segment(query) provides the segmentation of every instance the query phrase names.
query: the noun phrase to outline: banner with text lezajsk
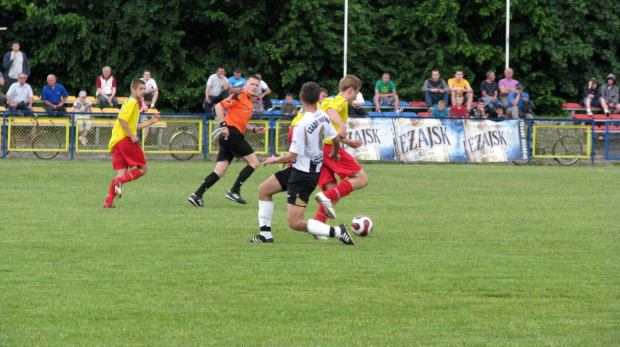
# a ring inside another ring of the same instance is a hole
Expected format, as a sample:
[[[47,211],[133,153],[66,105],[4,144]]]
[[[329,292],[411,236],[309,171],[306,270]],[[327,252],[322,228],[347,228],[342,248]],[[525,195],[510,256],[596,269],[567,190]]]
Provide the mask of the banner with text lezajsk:
[[[523,120],[512,119],[499,121],[491,120],[409,118],[390,118],[367,117],[363,118],[349,118],[346,137],[353,140],[360,140],[364,145],[354,148],[344,145],[345,150],[351,154],[358,160],[370,160],[416,162],[491,162],[528,161],[525,124]]]

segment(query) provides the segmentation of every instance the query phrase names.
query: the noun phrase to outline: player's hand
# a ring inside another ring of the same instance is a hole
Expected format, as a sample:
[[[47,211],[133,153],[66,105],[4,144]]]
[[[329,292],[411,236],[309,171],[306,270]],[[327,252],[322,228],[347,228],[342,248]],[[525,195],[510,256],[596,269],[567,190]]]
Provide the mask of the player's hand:
[[[266,132],[266,128],[261,126],[262,127],[255,127],[255,132],[259,134],[264,134]]]
[[[272,164],[276,162],[277,158],[274,154],[273,156],[269,157],[266,157],[263,162],[262,165],[265,166],[268,164]]]
[[[132,143],[136,144],[139,143],[139,139],[138,136],[134,135],[132,135],[131,138]]]
[[[363,145],[363,142],[360,140],[352,140],[348,141],[347,145],[353,148],[357,148]]]
[[[332,153],[334,152],[330,153],[329,157],[334,161],[336,161],[340,160],[341,157],[340,156],[338,152]]]
[[[229,134],[229,130],[227,126],[223,127],[222,128],[221,135],[222,135],[226,138],[228,138]]]
[[[157,113],[153,115],[151,119],[151,124],[153,124],[161,120],[161,118],[160,113]]]

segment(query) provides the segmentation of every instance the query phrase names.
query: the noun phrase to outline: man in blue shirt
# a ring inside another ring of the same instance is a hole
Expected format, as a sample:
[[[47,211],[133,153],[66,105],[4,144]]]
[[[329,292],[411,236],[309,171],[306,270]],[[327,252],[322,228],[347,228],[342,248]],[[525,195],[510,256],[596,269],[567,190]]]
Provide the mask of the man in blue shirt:
[[[245,78],[241,77],[242,71],[243,70],[239,67],[235,67],[233,71],[233,76],[228,79],[228,88],[230,92],[230,94],[238,93],[242,93],[244,89],[244,86],[246,82]]]
[[[55,75],[51,74],[47,78],[48,85],[47,85],[42,89],[41,99],[45,105],[46,112],[50,113],[55,112],[65,112],[64,105],[68,97],[68,93],[64,87],[60,84],[57,84]]]
[[[530,98],[528,94],[523,91],[523,86],[519,83],[515,86],[515,91],[510,92],[509,97],[508,108],[506,113],[514,119],[522,118],[531,119],[535,118],[531,112],[531,108],[527,106],[530,102]]]

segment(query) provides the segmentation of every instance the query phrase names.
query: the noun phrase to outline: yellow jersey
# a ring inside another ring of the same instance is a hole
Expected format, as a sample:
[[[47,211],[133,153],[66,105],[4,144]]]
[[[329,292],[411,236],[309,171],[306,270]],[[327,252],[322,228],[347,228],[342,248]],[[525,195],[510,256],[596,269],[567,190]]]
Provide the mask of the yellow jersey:
[[[452,78],[448,80],[448,86],[453,87],[457,87],[466,88],[470,87],[470,86],[469,82],[465,79],[464,78],[459,82],[456,81],[456,78]],[[457,95],[463,95],[463,92],[459,91],[461,92],[456,92]]]
[[[301,107],[298,112],[298,113],[294,119],[292,120],[291,127],[295,126],[303,117],[305,113],[303,107]],[[321,108],[321,104],[317,102],[317,108],[319,109]]]
[[[335,97],[329,97],[324,100],[321,105],[322,110],[327,113],[327,110],[331,108],[337,111],[342,121],[346,123],[348,119],[348,101],[344,97],[340,95],[336,95]],[[332,124],[338,133],[340,126],[332,122]],[[325,144],[332,144],[332,139],[326,139]]]
[[[129,137],[129,134],[127,134],[120,124],[119,119],[121,119],[127,122],[133,134],[137,136],[137,127],[139,118],[140,110],[138,103],[136,99],[132,97],[127,100],[122,106],[114,126],[112,130],[112,133],[109,144],[109,152],[113,152],[114,146],[120,141],[126,137]]]

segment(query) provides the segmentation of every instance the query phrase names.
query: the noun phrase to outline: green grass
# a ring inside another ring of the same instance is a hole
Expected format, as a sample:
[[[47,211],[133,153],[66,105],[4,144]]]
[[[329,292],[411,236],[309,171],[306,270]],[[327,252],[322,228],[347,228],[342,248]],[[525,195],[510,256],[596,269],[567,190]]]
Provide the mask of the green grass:
[[[150,162],[147,176],[126,185],[114,211],[101,208],[113,173],[110,162],[19,160],[1,160],[0,165],[1,216],[0,225],[0,346],[86,346],[97,345],[192,346],[196,345],[347,346],[620,346],[620,226],[618,181],[620,166],[411,165],[365,164],[371,183],[336,206],[340,224],[361,213],[371,216],[376,228],[368,238],[356,238],[357,247],[348,247],[335,240],[321,241],[286,227],[284,193],[276,197],[273,224],[275,244],[246,244],[257,232],[257,188],[277,167],[260,167],[241,190],[249,205],[238,205],[223,198],[243,164],[237,163],[205,196],[206,209],[193,208],[186,200],[215,165],[211,162]],[[317,205],[313,200],[305,216],[313,216]]]

